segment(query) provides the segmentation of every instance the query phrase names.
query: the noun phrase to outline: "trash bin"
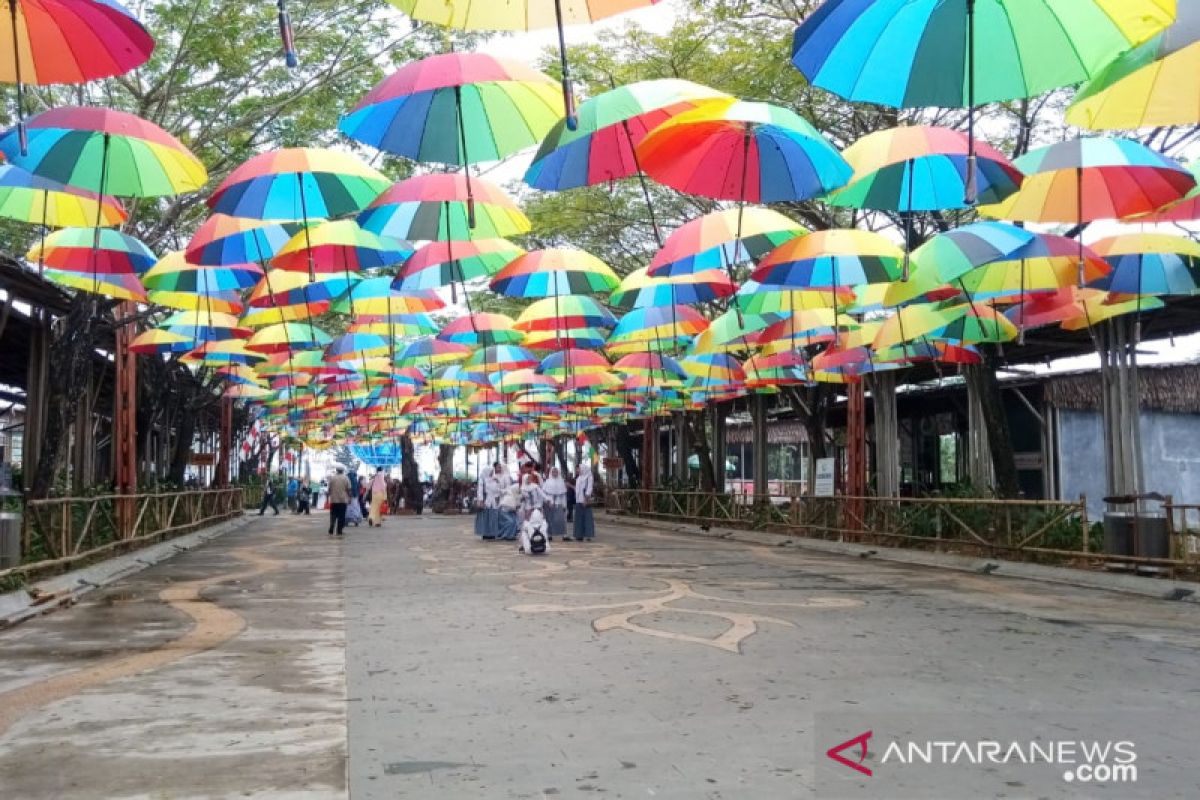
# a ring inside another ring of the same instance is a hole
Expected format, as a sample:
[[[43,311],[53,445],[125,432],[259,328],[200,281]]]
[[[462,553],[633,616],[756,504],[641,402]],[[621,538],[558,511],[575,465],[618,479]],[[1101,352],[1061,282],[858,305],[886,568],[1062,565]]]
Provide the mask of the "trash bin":
[[[1104,549],[1107,554],[1147,558],[1170,559],[1170,543],[1165,514],[1148,512],[1107,512],[1104,517]]]
[[[13,511],[0,512],[0,570],[19,566],[21,561],[21,513]]]

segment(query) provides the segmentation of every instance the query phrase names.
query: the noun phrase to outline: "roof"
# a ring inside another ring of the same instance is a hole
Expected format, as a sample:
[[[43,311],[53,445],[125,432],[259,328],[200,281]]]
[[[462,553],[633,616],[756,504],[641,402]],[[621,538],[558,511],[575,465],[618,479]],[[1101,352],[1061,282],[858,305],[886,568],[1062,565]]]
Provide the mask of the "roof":
[[[1138,378],[1142,410],[1174,413],[1200,414],[1200,363],[1170,365],[1138,366]],[[1058,408],[1074,410],[1096,410],[1101,408],[1102,383],[1098,369],[1089,371],[1047,376],[1045,380],[1046,398]]]

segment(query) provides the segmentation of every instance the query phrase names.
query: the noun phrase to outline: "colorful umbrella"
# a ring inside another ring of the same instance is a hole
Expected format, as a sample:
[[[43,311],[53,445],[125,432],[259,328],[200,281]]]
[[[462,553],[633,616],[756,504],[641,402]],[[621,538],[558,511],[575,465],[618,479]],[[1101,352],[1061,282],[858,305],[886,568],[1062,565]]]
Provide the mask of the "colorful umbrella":
[[[347,273],[384,269],[400,264],[414,252],[408,243],[362,230],[354,220],[337,220],[306,228],[298,233],[276,253],[271,263],[274,268],[287,271],[306,272],[311,276],[316,274]]]
[[[624,310],[648,306],[659,306],[680,304],[690,305],[714,301],[734,294],[736,287],[724,271],[711,269],[670,278],[653,278],[648,276],[646,267],[632,272],[623,279],[617,289],[612,292],[609,299],[611,305]]]
[[[530,222],[506,193],[494,184],[475,177],[470,182],[472,195],[468,195],[467,180],[462,174],[432,174],[419,176],[398,182],[379,195],[359,217],[358,222],[365,230],[399,239],[412,241],[465,240],[502,238],[528,233],[531,229]],[[468,196],[473,198],[474,226],[469,223]]]
[[[1177,18],[1172,25],[1142,44],[1123,53],[1080,88],[1066,114],[1067,123],[1081,127],[1106,130],[1200,124],[1200,5],[1183,1],[1178,4]]]
[[[752,207],[711,212],[685,224],[671,234],[652,260],[647,273],[652,277],[668,277],[687,274],[702,270],[720,268],[726,269],[732,264],[759,258],[776,247],[807,232],[802,226],[778,212],[769,209]]]
[[[73,187],[31,174],[23,169],[9,165],[0,165],[0,217],[32,224],[40,224],[44,227],[79,227],[94,226],[99,218],[99,228],[120,225],[128,219],[127,212],[118,200],[109,196],[102,197],[90,191]]]
[[[503,314],[487,313],[475,313],[455,320],[446,325],[438,335],[439,340],[474,346],[489,346],[499,344],[513,344],[521,342],[524,337],[523,333],[515,329],[513,319]]]
[[[1099,73],[1115,56],[1159,32],[1174,19],[1174,0],[1026,0],[1018,4],[1006,0],[880,0],[827,0],[796,29],[791,61],[811,83],[850,100],[896,107],[969,107],[968,134],[970,144],[966,203],[975,203],[975,106],[1034,96],[1049,90],[1081,82]],[[977,47],[977,31],[987,37]]]
[[[710,198],[759,203],[794,201],[820,196],[845,185],[853,173],[842,157],[811,124],[788,109],[767,104],[730,100],[713,100],[672,118],[648,133],[635,150],[645,171],[657,181],[680,191]]]
[[[525,253],[523,249],[503,239],[484,239],[472,241],[435,241],[417,249],[404,263],[395,280],[394,287],[405,291],[432,289],[448,286],[454,287],[459,283],[493,276],[516,258]]]
[[[619,279],[609,267],[597,258],[581,250],[557,248],[528,252],[516,258],[493,276],[489,286],[497,293],[517,297],[548,297],[605,292],[609,292],[618,285]]]
[[[612,354],[652,350],[659,351],[670,351],[690,341],[709,327],[709,321],[694,309],[686,306],[639,307],[624,315],[612,332],[605,347]]]
[[[0,42],[12,48],[7,58],[0,58],[0,81],[17,84],[17,133],[22,155],[27,151],[24,118],[24,85],[78,84],[126,73],[147,61],[156,46],[154,40],[132,13],[114,0],[9,0],[9,14],[0,16]]]
[[[235,169],[206,201],[213,211],[231,216],[267,220],[306,223],[310,220],[343,216],[361,211],[389,185],[388,179],[353,155],[328,149],[308,148],[290,148],[263,153],[248,160]]]
[[[502,6],[495,3],[471,2],[460,4],[448,3],[443,0],[388,0],[413,18],[449,27],[473,30],[528,30],[557,26],[562,82],[563,101],[570,129],[576,127],[575,107],[563,27],[568,24],[589,23],[636,8],[653,5],[661,0],[591,0],[565,3],[559,0],[507,0]]]
[[[185,250],[185,257],[191,263],[204,266],[218,266],[250,276],[261,275],[264,266],[293,236],[299,229],[299,225],[276,223],[240,217],[232,217],[218,213],[209,216],[193,235]]]
[[[1089,247],[1112,266],[1112,271],[1104,277],[1089,281],[1089,286],[1117,294],[1138,295],[1192,295],[1200,289],[1200,244],[1184,236],[1159,233],[1126,233],[1096,241]]]
[[[1132,216],[1128,221],[1143,223],[1186,222],[1200,219],[1200,182],[1197,186],[1188,192],[1183,198],[1149,214]],[[1191,163],[1187,168],[1193,177],[1200,181],[1200,159]]]
[[[72,227],[54,231],[28,252],[26,260],[43,262],[48,268],[74,273],[83,276],[128,274],[136,276],[149,270],[158,260],[152,251],[138,239],[116,230]]]
[[[586,296],[555,296],[532,303],[517,318],[514,328],[525,333],[525,346],[533,349],[588,348],[597,348],[603,345],[608,336],[608,332],[617,324],[617,320],[594,300]]]

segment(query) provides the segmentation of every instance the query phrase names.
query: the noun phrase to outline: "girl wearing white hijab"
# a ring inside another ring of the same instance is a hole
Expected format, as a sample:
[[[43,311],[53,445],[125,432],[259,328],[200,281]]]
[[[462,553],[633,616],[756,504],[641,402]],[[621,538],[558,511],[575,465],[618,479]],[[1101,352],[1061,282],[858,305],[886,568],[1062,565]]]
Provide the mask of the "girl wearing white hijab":
[[[550,475],[541,487],[546,499],[546,509],[547,535],[550,540],[559,537],[565,540],[567,536],[566,525],[567,487],[558,468],[554,467],[550,471]]]
[[[529,472],[523,477],[521,488],[521,500],[522,522],[528,519],[531,513],[535,510],[541,511],[546,500],[536,473]]]

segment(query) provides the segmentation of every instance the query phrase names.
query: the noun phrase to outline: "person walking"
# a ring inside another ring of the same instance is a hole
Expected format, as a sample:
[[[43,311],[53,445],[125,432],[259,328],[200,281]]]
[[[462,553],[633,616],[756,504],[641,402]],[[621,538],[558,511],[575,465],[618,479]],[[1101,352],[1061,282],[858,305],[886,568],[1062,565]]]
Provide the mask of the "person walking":
[[[312,490],[309,485],[308,480],[304,478],[301,482],[297,492],[297,505],[294,513],[298,515],[311,515],[310,509],[312,501]]]
[[[594,541],[595,533],[593,511],[591,505],[594,494],[594,478],[590,464],[582,464],[578,466],[575,484],[575,493],[576,501],[574,511],[574,538],[578,541]]]
[[[268,505],[273,509],[275,515],[279,515],[279,510],[275,496],[277,491],[275,478],[268,476],[266,482],[263,487],[263,495],[258,516],[263,516]]]
[[[387,500],[388,486],[387,479],[382,466],[379,466],[368,487],[367,495],[369,506],[369,526],[376,527],[382,527],[382,510]]]
[[[345,467],[338,465],[336,469],[336,474],[329,480],[328,491],[328,496],[330,511],[330,520],[328,532],[330,536],[336,535],[342,536],[345,528],[347,508],[352,498],[350,480],[345,474]]]
[[[295,513],[297,507],[297,498],[299,487],[299,481],[294,477],[290,477],[287,482],[286,489],[287,508]]]
[[[546,511],[547,535],[548,539],[552,540],[556,537],[567,541],[566,515],[567,505],[567,486],[561,475],[559,468],[553,467],[542,488],[546,499]]]

